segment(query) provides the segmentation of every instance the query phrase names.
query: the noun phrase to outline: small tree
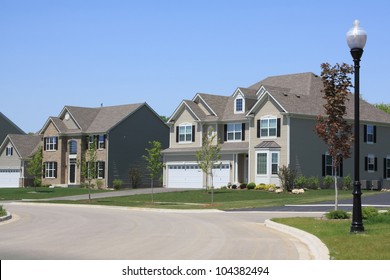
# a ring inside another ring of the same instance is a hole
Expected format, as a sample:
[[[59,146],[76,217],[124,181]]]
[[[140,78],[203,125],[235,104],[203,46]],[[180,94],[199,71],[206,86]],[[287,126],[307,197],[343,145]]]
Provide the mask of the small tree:
[[[335,193],[335,211],[338,207],[337,169],[343,159],[350,157],[351,153],[350,148],[353,142],[352,125],[348,124],[344,117],[346,114],[346,107],[345,103],[349,100],[348,95],[351,94],[350,88],[352,87],[351,79],[348,75],[353,73],[353,67],[347,64],[337,64],[332,67],[327,63],[323,63],[321,66],[322,70],[321,75],[324,87],[325,96],[323,98],[327,101],[324,106],[326,117],[320,115],[317,119],[317,122],[315,130],[321,139],[322,138],[328,147],[328,152],[332,159],[332,163],[334,179]]]
[[[213,129],[210,129],[207,134],[203,137],[202,146],[201,150],[196,152],[196,157],[199,167],[203,172],[206,176],[206,189],[211,189],[212,194],[211,199],[211,203],[215,202],[214,201],[213,180],[213,173],[212,171],[215,164],[220,158],[220,152],[221,148],[219,139],[216,140],[216,144],[214,144],[216,136],[217,135],[213,133]],[[210,184],[209,179],[212,179]]]
[[[294,188],[295,181],[297,176],[297,174],[296,170],[291,168],[288,166],[283,166],[279,168],[278,176],[281,182],[281,184],[282,188],[289,192]]]
[[[152,203],[154,203],[154,190],[153,188],[154,180],[157,179],[161,178],[161,176],[164,165],[162,161],[162,157],[161,152],[162,148],[161,146],[161,142],[157,141],[150,141],[149,144],[150,148],[146,148],[147,154],[142,157],[147,161],[147,169],[148,169],[151,180],[151,191]]]
[[[83,157],[80,163],[79,163],[82,176],[87,183],[86,186],[88,188],[89,192],[89,200],[91,200],[91,189],[93,186],[92,181],[97,178],[97,165],[96,167],[97,159],[97,153],[95,143],[89,143],[88,149],[85,157]]]
[[[42,164],[42,147],[39,147],[37,151],[35,153],[32,158],[28,163],[27,170],[28,173],[34,177],[33,183],[35,190],[35,192],[37,187],[41,186],[42,180],[41,181],[43,171]]]

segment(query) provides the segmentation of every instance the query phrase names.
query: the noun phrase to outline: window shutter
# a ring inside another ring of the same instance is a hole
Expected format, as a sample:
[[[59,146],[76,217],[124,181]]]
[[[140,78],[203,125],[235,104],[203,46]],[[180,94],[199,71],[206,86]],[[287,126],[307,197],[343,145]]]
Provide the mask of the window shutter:
[[[176,143],[180,142],[179,141],[179,126],[177,126],[176,129]]]
[[[45,178],[46,178],[46,168],[47,164],[48,163],[44,162],[42,168],[43,168],[42,173],[42,177]]]
[[[377,171],[377,157],[375,157],[374,160],[374,170]]]
[[[105,177],[105,163],[103,160],[102,165],[103,165],[102,167],[102,171],[103,175],[102,173],[103,177],[102,175],[103,180]]]
[[[260,120],[257,120],[257,138],[260,138]]]
[[[322,154],[322,175],[324,178],[326,174],[325,165],[326,158],[325,154]]]
[[[386,169],[387,160],[388,159],[384,158],[383,163],[383,178],[386,179],[387,177],[387,167]]]
[[[373,140],[375,144],[376,142],[376,130],[377,132],[376,126],[373,126],[373,133],[374,133],[373,137],[374,139]]]
[[[193,125],[192,128],[192,142],[195,142],[195,125]]]
[[[58,150],[58,143],[59,137],[55,137],[55,142],[56,140],[54,149],[57,150]]]
[[[57,178],[57,162],[54,162],[54,178]]]
[[[107,135],[104,135],[103,139],[104,139],[103,145],[103,149],[107,148],[106,147],[106,143]]]
[[[369,170],[368,169],[368,157],[365,157],[365,171]]]
[[[367,125],[364,125],[364,143],[368,142],[367,141]]]
[[[86,135],[86,139],[85,137],[86,140],[85,147],[87,151],[89,148],[89,138],[91,137],[87,136]]]
[[[245,123],[242,123],[242,139],[240,140],[245,141]]]
[[[227,124],[224,124],[224,140],[226,143],[227,139]]]
[[[47,138],[45,136],[44,141],[44,151],[46,151]]]
[[[281,135],[281,118],[277,118],[277,137],[280,137]]]

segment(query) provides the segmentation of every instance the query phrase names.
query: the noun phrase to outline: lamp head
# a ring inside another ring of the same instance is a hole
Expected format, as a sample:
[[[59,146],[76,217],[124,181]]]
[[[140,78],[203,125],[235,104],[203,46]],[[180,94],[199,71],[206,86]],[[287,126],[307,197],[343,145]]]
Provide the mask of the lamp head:
[[[360,22],[357,20],[354,21],[354,26],[348,31],[346,35],[347,39],[347,43],[349,47],[351,50],[356,49],[363,49],[365,46],[367,38],[367,34],[360,26]]]

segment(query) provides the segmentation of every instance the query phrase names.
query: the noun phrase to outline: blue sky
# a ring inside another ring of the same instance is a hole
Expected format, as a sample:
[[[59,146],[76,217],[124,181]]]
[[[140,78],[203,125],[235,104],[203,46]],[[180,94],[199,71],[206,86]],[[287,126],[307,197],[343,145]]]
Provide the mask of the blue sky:
[[[352,63],[345,35],[355,19],[359,19],[363,28],[368,32],[368,38],[361,64],[361,91],[364,98],[371,103],[390,102],[388,86],[390,54],[390,37],[384,29],[390,25],[390,1],[342,1],[338,0],[318,1],[252,1],[248,0],[228,1],[197,0],[192,1],[70,0],[0,0],[0,111],[27,132],[37,131],[42,127],[49,116],[57,116],[65,105],[94,107],[146,102],[161,115],[170,116],[183,99],[192,99],[197,92],[231,95],[238,86],[249,86],[269,76],[305,72],[320,74],[320,63],[327,62],[333,64],[340,62]]]

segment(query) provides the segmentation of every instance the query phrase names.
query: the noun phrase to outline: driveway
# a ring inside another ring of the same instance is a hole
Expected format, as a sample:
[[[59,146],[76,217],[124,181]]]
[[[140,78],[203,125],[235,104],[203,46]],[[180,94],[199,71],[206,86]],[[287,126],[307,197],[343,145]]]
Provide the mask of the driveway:
[[[0,259],[6,260],[31,259],[58,260],[64,259],[71,260],[129,260],[133,259],[142,260],[250,260],[286,260],[309,259],[313,257],[305,244],[290,235],[265,227],[262,223],[270,217],[298,215],[285,213],[237,212],[206,211],[134,210],[122,207],[112,207],[61,205],[46,205],[27,203],[9,203],[4,207],[15,216],[12,220],[0,223]],[[300,214],[306,216],[318,216],[318,213]]]

